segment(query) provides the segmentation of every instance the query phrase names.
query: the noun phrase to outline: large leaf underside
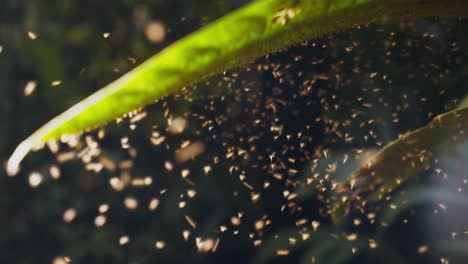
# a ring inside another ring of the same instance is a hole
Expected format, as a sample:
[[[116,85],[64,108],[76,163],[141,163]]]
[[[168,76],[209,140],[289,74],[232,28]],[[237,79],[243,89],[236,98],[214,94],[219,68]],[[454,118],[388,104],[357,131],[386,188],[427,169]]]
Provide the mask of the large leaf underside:
[[[468,2],[464,0],[294,0],[263,0],[254,2],[218,20],[196,32],[178,41],[113,82],[69,109],[46,124],[19,145],[8,162],[7,171],[10,176],[18,173],[19,163],[31,149],[51,139],[57,139],[64,135],[71,134],[98,127],[118,117],[151,103],[181,88],[191,85],[228,69],[246,64],[257,58],[281,49],[325,34],[384,19],[398,19],[406,17],[431,16],[456,17],[468,17]]]

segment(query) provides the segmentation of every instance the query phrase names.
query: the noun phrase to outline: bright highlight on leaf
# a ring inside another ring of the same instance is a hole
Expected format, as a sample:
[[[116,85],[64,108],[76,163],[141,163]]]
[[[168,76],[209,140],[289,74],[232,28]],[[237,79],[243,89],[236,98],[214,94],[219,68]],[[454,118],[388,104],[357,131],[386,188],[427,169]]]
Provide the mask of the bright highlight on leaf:
[[[394,19],[423,16],[468,17],[468,2],[463,0],[417,0],[263,0],[257,1],[226,16],[177,42],[94,94],[69,109],[46,124],[19,145],[9,160],[7,166],[7,174],[14,175],[18,172],[20,162],[31,149],[51,139],[57,139],[64,135],[72,134],[100,126],[129,112],[151,103],[183,87],[191,85],[231,68],[243,65],[257,58],[286,47],[326,34],[353,27],[358,24],[366,24],[378,20],[390,18]]]

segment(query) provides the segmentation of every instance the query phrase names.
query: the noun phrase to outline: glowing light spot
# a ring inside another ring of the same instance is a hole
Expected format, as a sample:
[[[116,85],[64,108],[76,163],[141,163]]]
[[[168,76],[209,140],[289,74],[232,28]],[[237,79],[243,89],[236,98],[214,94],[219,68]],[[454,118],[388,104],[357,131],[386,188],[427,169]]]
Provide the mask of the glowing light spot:
[[[30,39],[32,40],[36,40],[38,36],[37,33],[31,31],[30,30],[27,34]]]
[[[281,249],[276,251],[276,255],[281,256],[286,256],[290,254],[290,250],[285,249]]]
[[[181,171],[181,175],[183,179],[184,177],[184,179],[189,175],[190,171],[187,169],[185,169]]]
[[[156,44],[163,42],[166,36],[166,30],[165,26],[162,22],[154,20],[147,24],[145,31],[145,34],[147,38],[151,43]]]
[[[37,82],[35,81],[31,81],[27,82],[24,88],[24,96],[29,96],[33,94],[36,89],[37,85]]]
[[[440,258],[440,263],[443,264],[449,264],[449,260],[446,258]]]
[[[255,229],[258,231],[262,230],[264,228],[265,224],[266,223],[262,220],[257,220],[255,223]]]
[[[372,250],[373,249],[377,248],[378,244],[377,243],[374,239],[370,239],[368,240],[369,242],[369,246]]]
[[[194,143],[187,146],[178,150],[176,150],[175,154],[175,158],[178,163],[183,163],[192,159],[193,159],[201,154],[205,151],[205,145],[201,142],[194,142]]]
[[[157,132],[153,132],[151,137],[150,140],[153,145],[157,146],[164,142],[166,138],[165,136],[159,136],[161,135]]]
[[[114,190],[118,191],[122,191],[125,188],[125,184],[124,183],[120,178],[114,177],[109,180],[110,187],[111,186]]]
[[[318,231],[317,230],[320,225],[320,222],[316,221],[312,221],[312,226],[314,231]]]
[[[180,203],[179,201],[179,208],[181,208],[181,209],[186,207],[186,202],[185,201],[181,201]]]
[[[71,262],[71,259],[69,257],[63,256],[59,256],[54,258],[52,263],[55,264],[67,264]]]
[[[63,221],[66,223],[70,223],[76,218],[77,214],[77,213],[76,209],[72,208],[70,208],[66,210],[63,215]]]
[[[185,241],[189,241],[188,240],[190,236],[190,231],[188,230],[184,230],[182,234]]]
[[[418,254],[424,254],[428,252],[429,248],[427,245],[421,245],[423,246],[419,246],[417,250]]]
[[[172,171],[174,168],[174,166],[171,162],[167,161],[166,161],[164,165],[164,166],[167,171]]]
[[[104,215],[99,215],[95,218],[94,223],[97,227],[101,227],[104,226],[107,220],[106,216]]]
[[[126,208],[130,210],[134,210],[137,209],[139,203],[137,199],[133,197],[126,197],[124,200],[124,204]]]
[[[187,194],[189,198],[194,198],[196,195],[197,194],[195,190],[189,189],[191,190],[187,190]]]
[[[122,246],[129,243],[130,239],[129,240],[129,236],[123,236],[119,238],[119,245]]]
[[[29,184],[32,188],[36,188],[37,187],[41,184],[43,180],[43,176],[39,173],[38,172],[34,172],[30,174],[28,179],[29,183]]]
[[[107,204],[101,204],[98,209],[99,213],[104,214],[107,212],[108,212],[109,208],[109,205]]]
[[[52,81],[51,84],[54,88],[55,87],[58,86],[62,84],[62,81],[60,80],[54,80],[56,81]]]
[[[161,250],[165,248],[166,244],[164,241],[156,241],[155,244],[155,248],[159,250]]]
[[[148,209],[149,211],[153,211],[156,210],[159,205],[159,199],[157,198],[153,198],[152,200],[151,198],[150,204],[149,202]]]
[[[61,172],[59,168],[60,167],[58,167],[54,165],[49,168],[49,173],[51,177],[52,178],[56,180],[60,178],[61,176]]]
[[[208,238],[210,239],[205,239],[197,238],[196,241],[196,245],[199,252],[204,252],[215,251],[218,243],[219,243],[219,240],[215,243],[214,239]]]
[[[240,225],[241,221],[239,217],[234,216],[232,217],[231,218],[231,224],[235,226],[236,226]]]
[[[355,241],[358,237],[359,236],[355,233],[354,233],[347,235],[346,238],[348,241]]]
[[[177,117],[173,119],[168,119],[168,126],[167,131],[172,134],[181,134],[185,130],[187,123],[186,119],[182,117]]]
[[[212,169],[211,166],[207,165],[203,167],[204,173],[206,174],[210,173]]]

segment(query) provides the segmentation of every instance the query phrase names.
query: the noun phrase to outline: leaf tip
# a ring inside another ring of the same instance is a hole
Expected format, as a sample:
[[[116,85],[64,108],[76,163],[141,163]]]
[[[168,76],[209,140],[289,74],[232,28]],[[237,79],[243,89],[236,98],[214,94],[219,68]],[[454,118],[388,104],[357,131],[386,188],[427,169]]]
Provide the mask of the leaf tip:
[[[29,138],[20,143],[11,156],[7,161],[6,170],[8,176],[12,177],[17,175],[20,169],[20,164],[21,162],[24,158],[34,146],[34,141]]]

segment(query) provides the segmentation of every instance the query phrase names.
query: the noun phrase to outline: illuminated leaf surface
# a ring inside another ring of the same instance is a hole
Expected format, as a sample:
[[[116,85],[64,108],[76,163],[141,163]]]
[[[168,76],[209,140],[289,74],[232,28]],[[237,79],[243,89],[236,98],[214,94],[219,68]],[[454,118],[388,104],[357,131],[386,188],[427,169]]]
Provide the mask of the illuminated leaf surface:
[[[11,176],[17,173],[19,164],[30,149],[51,139],[56,139],[67,134],[72,134],[97,127],[125,114],[151,103],[183,87],[191,85],[231,68],[243,65],[257,58],[286,47],[329,33],[387,18],[396,19],[407,17],[430,16],[467,17],[468,11],[468,2],[461,0],[440,1],[436,0],[417,1],[409,0],[265,0],[257,1],[228,15],[175,43],[102,89],[53,119],[20,144],[8,162],[7,171]]]

